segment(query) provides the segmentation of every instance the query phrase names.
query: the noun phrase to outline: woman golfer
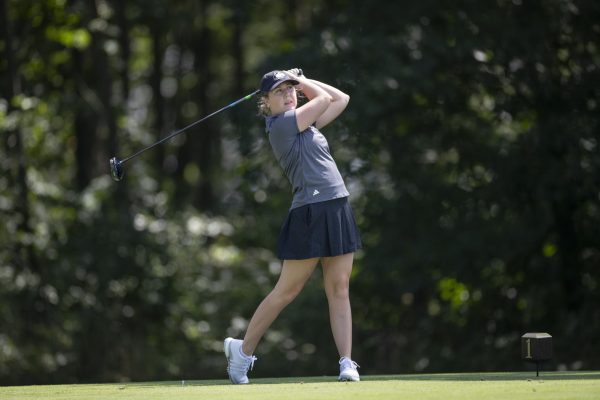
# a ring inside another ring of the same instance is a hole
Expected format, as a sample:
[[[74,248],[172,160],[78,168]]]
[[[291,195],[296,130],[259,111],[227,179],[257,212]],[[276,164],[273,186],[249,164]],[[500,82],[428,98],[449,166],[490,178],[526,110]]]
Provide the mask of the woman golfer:
[[[283,170],[293,187],[293,201],[279,237],[278,246],[278,256],[283,262],[280,277],[274,288],[258,306],[249,324],[243,340],[228,338],[224,340],[224,351],[228,361],[228,375],[233,384],[244,384],[249,382],[247,375],[255,360],[254,351],[263,335],[280,313],[300,292],[317,265],[321,260],[325,288],[329,309],[331,329],[340,357],[339,381],[359,381],[358,366],[351,358],[352,340],[352,320],[349,296],[349,280],[352,268],[354,252],[361,248],[361,241],[348,199],[349,193],[330,153],[327,140],[319,130],[334,120],[347,107],[349,96],[336,88],[297,74],[298,70],[273,71],[264,75],[260,84],[261,97],[258,108],[265,117],[266,128],[273,151]],[[297,91],[301,91],[307,99],[306,103],[297,108]]]

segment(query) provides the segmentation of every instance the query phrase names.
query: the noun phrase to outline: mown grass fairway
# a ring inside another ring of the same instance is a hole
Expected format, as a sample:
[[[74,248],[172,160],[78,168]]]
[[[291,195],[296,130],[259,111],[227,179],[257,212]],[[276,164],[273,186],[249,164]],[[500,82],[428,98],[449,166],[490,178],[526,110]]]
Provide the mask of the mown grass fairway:
[[[9,387],[0,387],[0,400],[38,400],[42,399],[63,400],[74,399],[81,400],[96,399],[151,400],[170,399],[219,400],[258,399],[262,400],[275,399],[279,400],[358,399],[362,400],[369,399],[383,400],[388,399],[417,400],[437,399],[484,400],[491,399],[528,400],[534,399],[553,400],[580,400],[600,398],[600,372],[543,372],[539,378],[535,378],[535,372],[518,372],[514,373],[435,374],[380,376],[364,376],[361,383],[340,383],[335,381],[335,377],[317,377],[274,379],[254,379],[250,385],[235,386],[224,380],[212,381],[160,382],[114,384],[60,385]]]

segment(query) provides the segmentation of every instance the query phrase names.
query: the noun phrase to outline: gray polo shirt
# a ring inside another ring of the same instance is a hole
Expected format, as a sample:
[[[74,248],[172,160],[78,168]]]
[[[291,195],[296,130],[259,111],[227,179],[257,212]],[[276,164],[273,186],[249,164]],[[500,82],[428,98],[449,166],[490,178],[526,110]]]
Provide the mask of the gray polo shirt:
[[[302,132],[298,131],[295,110],[289,110],[282,114],[266,117],[266,128],[273,151],[286,176],[293,186],[293,199],[290,210],[304,205],[349,196],[342,177],[330,153],[328,144],[326,139],[316,127],[311,126]]]

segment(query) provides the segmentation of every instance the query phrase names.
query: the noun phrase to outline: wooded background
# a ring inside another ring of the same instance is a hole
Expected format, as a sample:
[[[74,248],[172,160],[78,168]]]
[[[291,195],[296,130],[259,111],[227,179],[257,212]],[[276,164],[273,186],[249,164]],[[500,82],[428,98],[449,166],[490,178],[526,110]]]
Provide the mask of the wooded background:
[[[238,105],[126,164],[124,180],[116,184],[109,176],[108,158],[125,156],[257,89],[261,75],[273,69],[303,68],[305,75],[331,84],[352,95],[348,109],[324,132],[349,189],[365,247],[357,254],[351,284],[354,325],[354,353],[363,374],[521,370],[531,368],[520,359],[520,336],[527,332],[547,332],[554,336],[554,359],[545,367],[571,370],[600,368],[600,124],[600,2],[591,0],[393,1],[320,0],[256,1],[129,0],[0,0],[0,384],[17,384],[226,378],[223,337],[242,335],[254,309],[275,283],[281,265],[274,252],[279,230],[291,201],[291,188],[273,156],[254,100]],[[329,328],[327,306],[318,270],[297,300],[284,311],[259,346],[253,377],[337,374],[337,354]]]

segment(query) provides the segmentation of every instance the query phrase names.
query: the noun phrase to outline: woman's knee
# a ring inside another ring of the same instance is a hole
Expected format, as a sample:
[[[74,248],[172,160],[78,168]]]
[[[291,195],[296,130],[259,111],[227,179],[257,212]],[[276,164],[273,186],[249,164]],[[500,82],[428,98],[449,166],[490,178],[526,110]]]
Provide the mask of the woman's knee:
[[[347,299],[349,296],[349,284],[352,267],[353,254],[349,253],[344,255],[323,259],[323,264],[324,282],[326,293],[329,299]]]
[[[342,277],[342,278],[331,281],[326,283],[326,292],[327,296],[330,300],[333,299],[345,299],[349,298],[349,281],[346,277]]]

